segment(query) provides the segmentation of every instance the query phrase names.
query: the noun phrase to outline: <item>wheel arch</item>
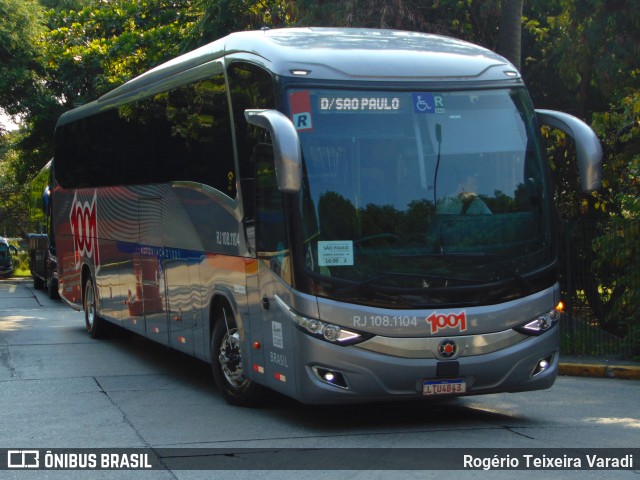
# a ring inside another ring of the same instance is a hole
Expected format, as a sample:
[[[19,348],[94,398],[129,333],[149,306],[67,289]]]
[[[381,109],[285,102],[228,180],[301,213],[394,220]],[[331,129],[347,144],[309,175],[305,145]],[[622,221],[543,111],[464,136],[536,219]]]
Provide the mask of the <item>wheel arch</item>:
[[[98,292],[97,282],[95,277],[94,270],[89,264],[83,262],[81,269],[81,305],[83,309],[84,307],[85,298],[86,292],[86,284],[89,279],[92,279],[94,289],[96,306],[96,312],[100,304],[100,300]]]
[[[244,331],[241,315],[239,315],[239,308],[234,296],[231,291],[223,287],[218,287],[214,289],[209,305],[208,332],[207,338],[209,340],[208,344],[210,344],[213,333],[214,327],[219,318],[217,314],[221,308],[228,307],[236,322],[240,330]],[[207,357],[211,360],[211,353],[209,349],[207,352]]]

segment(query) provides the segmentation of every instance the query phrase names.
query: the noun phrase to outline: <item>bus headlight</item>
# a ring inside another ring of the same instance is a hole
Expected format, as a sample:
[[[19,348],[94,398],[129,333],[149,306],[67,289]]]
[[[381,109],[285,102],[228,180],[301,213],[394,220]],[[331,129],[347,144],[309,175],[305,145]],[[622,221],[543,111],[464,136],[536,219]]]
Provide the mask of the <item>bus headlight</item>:
[[[546,314],[539,317],[520,326],[513,328],[517,331],[530,335],[538,336],[546,332],[555,326],[560,320],[563,314],[564,305],[560,302],[555,308]]]
[[[312,319],[298,313],[286,304],[278,295],[274,295],[277,304],[289,317],[297,327],[304,332],[316,338],[340,345],[352,345],[363,341],[372,337],[372,335],[362,333],[351,330],[345,329],[339,326],[315,319]]]
[[[333,343],[344,345],[350,345],[361,342],[365,339],[361,333],[345,329],[339,326],[331,324],[315,319],[310,319],[297,313],[289,308],[289,316],[296,326],[303,331],[317,338]]]

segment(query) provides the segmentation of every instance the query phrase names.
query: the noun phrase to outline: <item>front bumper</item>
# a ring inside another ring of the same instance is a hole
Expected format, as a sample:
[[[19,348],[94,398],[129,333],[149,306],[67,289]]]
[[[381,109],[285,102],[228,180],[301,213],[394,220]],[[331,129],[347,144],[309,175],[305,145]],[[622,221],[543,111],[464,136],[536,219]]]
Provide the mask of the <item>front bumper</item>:
[[[295,337],[298,385],[296,399],[308,404],[351,403],[378,401],[421,399],[423,381],[445,379],[442,372],[456,372],[451,376],[465,380],[467,387],[466,395],[537,390],[551,387],[556,379],[558,368],[559,329],[557,326],[540,336],[525,337],[520,341],[503,349],[484,354],[463,356],[451,361],[432,358],[403,358],[365,350],[356,346],[343,347],[313,338],[296,329]],[[318,367],[337,372],[343,375],[347,388],[335,386],[322,381],[316,374]],[[551,358],[548,368],[543,372],[533,375],[540,360]]]

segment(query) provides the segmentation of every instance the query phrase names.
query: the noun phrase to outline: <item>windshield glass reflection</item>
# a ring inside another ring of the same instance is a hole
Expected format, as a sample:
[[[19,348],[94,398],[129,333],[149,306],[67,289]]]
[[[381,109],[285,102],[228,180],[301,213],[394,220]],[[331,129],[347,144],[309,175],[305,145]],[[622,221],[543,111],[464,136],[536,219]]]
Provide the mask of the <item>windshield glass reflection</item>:
[[[306,269],[322,281],[322,295],[365,302],[388,295],[387,304],[394,295],[405,295],[405,301],[432,304],[450,301],[451,292],[482,286],[516,285],[522,295],[530,287],[523,277],[552,263],[547,187],[532,122],[533,112],[522,89],[455,92],[362,92],[331,90],[293,90],[289,96],[291,116],[301,138],[305,172],[300,204]]]

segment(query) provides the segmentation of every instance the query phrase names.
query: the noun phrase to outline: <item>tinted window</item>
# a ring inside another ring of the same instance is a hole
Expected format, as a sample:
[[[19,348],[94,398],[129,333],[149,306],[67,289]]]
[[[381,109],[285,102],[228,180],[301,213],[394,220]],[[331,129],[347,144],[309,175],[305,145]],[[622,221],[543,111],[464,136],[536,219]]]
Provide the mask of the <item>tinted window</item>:
[[[81,187],[191,181],[211,186],[233,198],[236,194],[235,173],[228,103],[223,75],[189,84],[64,125],[58,129],[56,140],[56,176],[64,187]]]
[[[264,131],[248,125],[244,115],[245,109],[275,109],[274,83],[270,73],[255,65],[242,62],[231,63],[228,69],[228,77],[231,96],[241,182],[244,186],[243,191],[245,211],[246,217],[253,218],[253,202],[252,193],[254,186],[255,149],[260,142],[264,141]]]
[[[323,294],[342,301],[392,306],[440,305],[473,302],[504,301],[510,295],[521,295],[548,286],[551,277],[537,272],[552,271],[554,259],[545,163],[538,145],[533,113],[525,89],[503,89],[431,92],[338,90],[328,89],[294,89],[288,92],[290,118],[299,133],[305,166],[299,209],[303,231],[305,265],[309,271],[332,281],[323,284]],[[522,286],[521,277],[539,275],[537,285]],[[502,291],[491,286],[497,282],[513,284]]]

